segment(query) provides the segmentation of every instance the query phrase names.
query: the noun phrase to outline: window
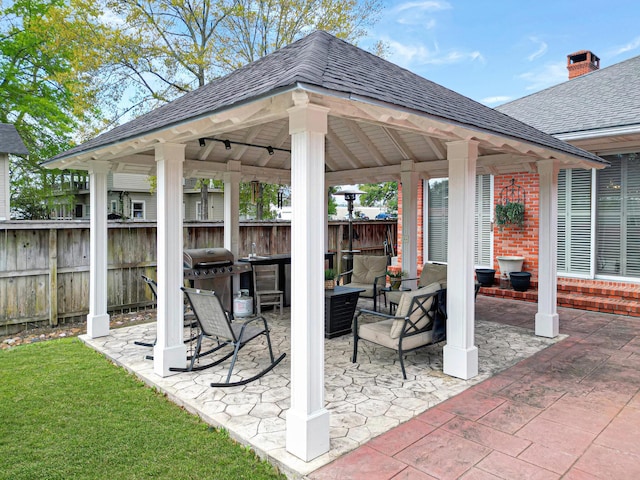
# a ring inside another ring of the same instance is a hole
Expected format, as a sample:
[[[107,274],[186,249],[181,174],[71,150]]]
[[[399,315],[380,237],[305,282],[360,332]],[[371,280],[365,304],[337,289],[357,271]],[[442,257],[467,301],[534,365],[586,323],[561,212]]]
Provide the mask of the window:
[[[448,234],[448,179],[443,179],[429,180],[427,197],[428,227],[427,237],[428,245],[428,261],[447,262]],[[493,199],[491,174],[476,176],[476,199],[474,227],[474,261],[475,265],[491,266],[492,232],[491,215]]]
[[[133,201],[132,200],[131,205],[132,215],[131,213],[132,218],[137,219],[144,219],[145,217],[145,202],[143,201]]]
[[[611,162],[611,167],[598,171],[596,175],[597,180],[596,241],[597,249],[596,272],[603,275],[609,275],[635,277],[640,277],[640,153],[631,153],[603,157]]]
[[[111,200],[110,203],[110,213],[118,213],[118,204],[117,200]]]
[[[202,203],[203,202],[200,201],[196,202],[196,220],[202,220]]]
[[[559,171],[558,184],[558,209],[557,266],[558,272],[588,276],[591,275],[591,241],[592,233],[591,210],[592,198],[591,194],[592,184],[592,171],[581,169],[563,170]]]
[[[77,218],[82,218],[83,216],[83,205],[81,204],[76,204],[75,206],[74,213],[74,217]]]

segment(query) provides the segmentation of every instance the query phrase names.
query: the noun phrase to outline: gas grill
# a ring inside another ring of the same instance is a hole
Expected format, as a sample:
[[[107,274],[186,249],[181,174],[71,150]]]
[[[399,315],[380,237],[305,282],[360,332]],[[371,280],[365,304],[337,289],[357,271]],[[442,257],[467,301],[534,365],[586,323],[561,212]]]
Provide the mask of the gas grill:
[[[193,288],[215,291],[217,295],[221,300],[224,308],[232,312],[232,298],[233,290],[232,277],[252,270],[251,264],[243,262],[234,262],[234,254],[225,248],[202,248],[200,249],[185,249],[183,253],[184,278],[188,280]]]

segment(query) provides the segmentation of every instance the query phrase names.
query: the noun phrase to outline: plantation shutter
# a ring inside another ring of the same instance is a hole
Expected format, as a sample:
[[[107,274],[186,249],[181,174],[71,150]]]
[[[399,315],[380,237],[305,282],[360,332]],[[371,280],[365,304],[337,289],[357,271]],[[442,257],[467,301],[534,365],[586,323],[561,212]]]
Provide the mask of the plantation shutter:
[[[432,261],[447,262],[448,211],[448,180],[445,179],[429,180],[428,199],[428,260]]]
[[[429,180],[428,197],[428,261],[447,262],[448,234],[448,179],[443,179]],[[491,265],[491,239],[492,230],[491,219],[492,197],[490,175],[476,176],[476,197],[474,235],[474,261],[476,265]]]
[[[598,274],[621,275],[620,261],[621,257],[621,237],[622,181],[621,177],[622,171],[622,163],[618,157],[608,158],[611,162],[611,167],[598,171],[597,176],[597,228],[596,232],[597,244],[597,270]]]
[[[625,206],[623,212],[626,216],[626,234],[624,238],[626,242],[625,273],[626,276],[640,277],[640,154],[631,154],[627,156],[626,175]]]
[[[577,169],[573,170],[563,170],[559,171],[558,194],[558,239],[557,266],[558,272],[588,275],[591,273],[591,184],[592,174],[590,170]]]
[[[492,204],[491,179],[491,175],[481,175],[476,177],[476,197],[475,214],[474,237],[474,264],[480,266],[491,267],[491,254],[492,232],[491,214]]]
[[[632,153],[604,157],[612,163],[610,167],[597,172],[597,229],[596,233],[597,243],[597,272],[604,275],[616,275],[640,278],[640,154]]]

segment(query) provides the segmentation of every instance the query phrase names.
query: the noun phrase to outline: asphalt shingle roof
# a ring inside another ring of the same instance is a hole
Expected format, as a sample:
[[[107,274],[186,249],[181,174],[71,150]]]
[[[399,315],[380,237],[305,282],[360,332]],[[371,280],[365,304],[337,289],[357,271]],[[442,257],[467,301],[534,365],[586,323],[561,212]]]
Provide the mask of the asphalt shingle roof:
[[[97,137],[56,157],[61,158],[131,138],[179,123],[207,115],[253,99],[270,95],[300,85],[320,87],[344,94],[355,95],[398,106],[460,124],[526,141],[592,160],[601,161],[598,157],[560,141],[525,124],[354,46],[325,32],[317,31],[222,78],[218,79],[167,104]]]
[[[597,70],[544,90],[500,106],[496,109],[552,135],[635,125],[640,125],[640,55],[628,60]]]
[[[27,155],[29,153],[16,129],[14,125],[8,124],[0,123],[0,153],[22,155]]]

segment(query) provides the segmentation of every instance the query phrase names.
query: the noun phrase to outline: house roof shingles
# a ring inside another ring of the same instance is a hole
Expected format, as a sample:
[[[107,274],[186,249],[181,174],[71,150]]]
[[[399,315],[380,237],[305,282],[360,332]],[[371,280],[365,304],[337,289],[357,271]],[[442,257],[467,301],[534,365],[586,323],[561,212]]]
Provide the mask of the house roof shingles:
[[[0,153],[22,155],[28,155],[29,153],[22,140],[14,125],[8,124],[0,123]]]
[[[397,106],[480,130],[519,139],[598,162],[603,162],[599,157],[561,141],[517,120],[426,79],[322,31],[316,31],[308,36],[181,97],[169,103],[99,136],[56,157],[50,161],[98,148],[220,111],[253,99],[264,97],[299,85],[313,86],[349,95],[354,95]]]
[[[566,134],[636,125],[640,127],[640,55],[628,60],[597,70],[498,107],[497,110],[514,117],[552,135]]]

